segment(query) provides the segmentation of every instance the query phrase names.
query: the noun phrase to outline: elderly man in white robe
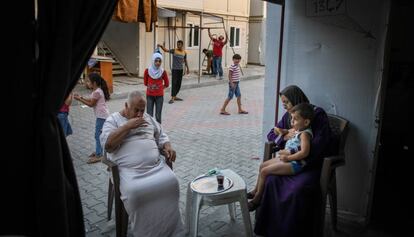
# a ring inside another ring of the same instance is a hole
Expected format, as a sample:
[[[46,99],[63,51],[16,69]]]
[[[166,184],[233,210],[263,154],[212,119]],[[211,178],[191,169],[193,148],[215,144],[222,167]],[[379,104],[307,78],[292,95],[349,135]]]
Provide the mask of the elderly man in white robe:
[[[100,139],[108,154],[108,159],[118,164],[120,173],[120,186],[121,198],[130,219],[133,235],[137,237],[177,236],[182,234],[182,223],[179,208],[179,185],[176,176],[166,164],[164,157],[171,162],[175,161],[175,152],[171,147],[168,136],[164,132],[160,124],[152,117],[145,113],[146,102],[141,92],[135,91],[129,94],[128,99],[123,110],[112,114],[105,121]]]

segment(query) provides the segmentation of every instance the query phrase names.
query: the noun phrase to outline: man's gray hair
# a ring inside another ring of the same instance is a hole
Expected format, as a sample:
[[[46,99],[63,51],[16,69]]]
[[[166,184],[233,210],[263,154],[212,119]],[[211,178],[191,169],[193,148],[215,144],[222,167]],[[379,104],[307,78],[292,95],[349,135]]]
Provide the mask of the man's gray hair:
[[[128,105],[130,105],[133,99],[137,97],[139,98],[143,98],[141,99],[145,100],[145,98],[143,94],[144,93],[140,93],[142,92],[135,90],[137,91],[131,91],[128,95],[127,101]]]

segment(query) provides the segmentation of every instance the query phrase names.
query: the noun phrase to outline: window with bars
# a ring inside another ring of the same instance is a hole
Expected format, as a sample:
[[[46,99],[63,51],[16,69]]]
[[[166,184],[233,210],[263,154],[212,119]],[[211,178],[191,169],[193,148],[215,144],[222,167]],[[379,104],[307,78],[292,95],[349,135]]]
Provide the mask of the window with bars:
[[[198,25],[195,25],[191,23],[188,23],[187,26],[188,28],[189,26],[188,31],[187,46],[190,47],[195,47],[199,46],[199,44],[200,30]]]
[[[234,27],[230,27],[230,47],[235,47],[240,46],[240,28]]]

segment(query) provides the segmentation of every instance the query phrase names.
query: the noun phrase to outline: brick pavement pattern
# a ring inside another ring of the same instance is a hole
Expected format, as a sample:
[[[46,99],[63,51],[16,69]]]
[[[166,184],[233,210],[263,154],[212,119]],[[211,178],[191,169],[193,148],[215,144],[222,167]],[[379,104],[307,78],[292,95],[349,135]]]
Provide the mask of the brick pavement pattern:
[[[254,186],[260,161],[256,159],[262,151],[261,140],[263,105],[263,78],[241,82],[242,102],[244,108],[249,111],[248,115],[237,115],[237,108],[235,99],[230,102],[228,109],[230,116],[219,115],[219,111],[227,94],[227,84],[182,90],[179,95],[185,101],[168,104],[169,93],[165,94],[165,101],[163,111],[163,125],[177,153],[177,160],[174,166],[174,171],[180,181],[180,208],[184,222],[186,191],[187,185],[194,177],[215,167],[222,169],[227,168],[232,169],[244,179],[249,189]],[[94,124],[95,120],[92,109],[82,106],[72,106],[69,118],[75,133],[67,138],[71,152],[80,190],[84,215],[85,226],[88,237],[97,236],[115,236],[114,221],[107,222],[106,218],[107,202],[108,174],[104,165],[100,163],[90,165],[86,164],[87,157],[94,149]],[[218,207],[204,207],[200,214],[199,235],[204,237],[211,236],[244,236],[244,230],[239,206],[237,210],[237,220],[231,223],[226,206]],[[111,113],[122,110],[125,99],[108,101]]]

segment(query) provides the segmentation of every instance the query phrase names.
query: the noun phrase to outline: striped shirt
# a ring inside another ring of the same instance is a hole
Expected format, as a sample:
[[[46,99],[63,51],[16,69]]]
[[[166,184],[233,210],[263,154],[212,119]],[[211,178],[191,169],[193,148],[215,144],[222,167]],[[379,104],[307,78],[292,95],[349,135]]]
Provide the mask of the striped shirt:
[[[231,79],[232,82],[239,82],[241,77],[241,73],[240,66],[239,64],[234,64],[229,67],[229,71],[232,72]]]

